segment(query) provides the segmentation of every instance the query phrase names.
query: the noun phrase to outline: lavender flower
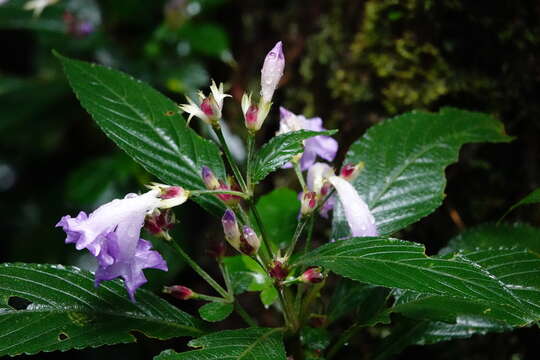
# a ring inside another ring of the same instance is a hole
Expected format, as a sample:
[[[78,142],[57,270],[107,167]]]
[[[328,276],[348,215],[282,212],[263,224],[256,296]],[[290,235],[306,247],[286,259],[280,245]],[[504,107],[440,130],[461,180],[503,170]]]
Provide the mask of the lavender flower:
[[[306,170],[314,164],[318,155],[319,156],[327,161],[331,161],[335,158],[338,148],[338,144],[336,140],[328,136],[320,135],[305,140],[304,145],[304,152],[300,160],[301,169]],[[327,130],[322,125],[322,119],[317,117],[317,118],[306,119],[304,116],[295,114],[280,106],[280,127],[276,135],[278,135],[289,132],[302,130],[321,131]],[[285,167],[291,167],[291,164],[286,164]]]
[[[274,92],[283,74],[285,64],[285,60],[282,48],[282,43],[280,40],[270,51],[266,56],[261,72],[261,96],[265,103],[270,103]]]
[[[147,214],[164,204],[167,208],[171,201],[166,190],[164,194],[159,188],[154,188],[143,195],[129,194],[123,199],[117,199],[101,206],[89,215],[81,211],[76,218],[72,218],[68,215],[63,217],[55,226],[63,228],[67,235],[65,243],[74,243],[77,250],[86,249],[97,258],[99,267],[95,274],[95,283],[97,287],[102,281],[122,277],[130,297],[134,302],[134,294],[137,288],[147,281],[142,271],[146,268],[154,268],[167,271],[167,265],[159,253],[151,250],[151,244],[140,238],[140,232]],[[177,190],[175,186],[168,188]]]
[[[337,176],[332,176],[327,179],[335,188],[344,210],[345,216],[350,227],[352,235],[358,237],[375,236],[379,235],[376,227],[375,220],[368,207],[351,184],[342,178]]]

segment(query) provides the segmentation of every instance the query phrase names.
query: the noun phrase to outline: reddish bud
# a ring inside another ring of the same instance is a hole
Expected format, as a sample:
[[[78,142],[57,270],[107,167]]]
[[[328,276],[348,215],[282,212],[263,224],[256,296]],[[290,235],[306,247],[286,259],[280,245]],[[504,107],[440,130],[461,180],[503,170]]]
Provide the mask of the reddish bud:
[[[314,192],[309,192],[307,191],[302,193],[301,204],[301,211],[302,215],[306,215],[311,213],[312,212],[313,212],[317,205],[317,194]]]
[[[288,271],[283,267],[283,263],[281,261],[275,260],[274,260],[271,268],[269,271],[269,275],[273,278],[277,280],[283,280],[287,277],[288,273]]]
[[[151,214],[146,216],[145,221],[144,227],[153,235],[162,236],[167,239],[171,239],[168,234],[168,230],[172,229],[176,221],[175,220],[174,214],[171,210],[167,209],[162,211],[156,210]]]
[[[317,283],[321,282],[324,278],[324,276],[321,272],[321,269],[317,267],[314,267],[307,269],[299,278],[300,281],[306,283]]]
[[[357,164],[347,164],[342,167],[340,173],[340,177],[350,182],[354,180],[357,177],[364,166],[364,162],[361,162]]]
[[[211,99],[208,97],[204,99],[200,105],[200,108],[206,116],[211,117],[214,115],[213,106],[212,108]]]
[[[187,287],[179,285],[176,285],[168,287],[164,287],[163,292],[169,294],[174,297],[181,300],[186,300],[191,299],[196,297],[196,293]]]

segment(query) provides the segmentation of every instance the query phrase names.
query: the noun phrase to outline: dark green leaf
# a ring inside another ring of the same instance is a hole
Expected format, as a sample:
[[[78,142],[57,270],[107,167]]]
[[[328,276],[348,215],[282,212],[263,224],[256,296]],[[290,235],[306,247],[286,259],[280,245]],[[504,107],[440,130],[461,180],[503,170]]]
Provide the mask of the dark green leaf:
[[[512,138],[505,135],[503,125],[488,115],[449,108],[444,108],[438,113],[411,112],[385,121],[370,128],[363,137],[352,145],[347,154],[345,163],[357,163],[361,161],[365,162],[365,168],[353,184],[373,213],[380,234],[391,234],[420,219],[433,211],[442,203],[446,181],[443,170],[458,159],[459,149],[463,144],[475,142],[508,142]],[[347,237],[350,232],[341,207],[339,204],[334,211],[333,238]]]
[[[528,204],[540,203],[540,188],[538,188],[533,191],[526,196],[518,202],[509,208],[505,214],[501,217],[500,221],[509,213],[518,207]]]
[[[300,334],[300,340],[304,347],[304,348],[317,351],[323,351],[328,347],[330,343],[331,337],[327,329],[321,328],[317,328],[306,326],[301,329]]]
[[[286,247],[290,243],[296,228],[298,222],[297,218],[300,210],[300,203],[297,197],[297,193],[287,188],[279,188],[274,190],[270,193],[260,197],[256,205],[259,212],[268,237],[274,249]]]
[[[65,267],[58,265],[14,264],[0,264],[0,334],[0,355],[32,354],[42,351],[65,350],[75,348],[93,347],[110,344],[134,342],[136,338],[130,333],[137,331],[154,338],[165,339],[182,336],[193,336],[203,334],[200,322],[147,291],[139,290],[136,295],[138,302],[132,303],[128,298],[123,284],[119,281],[108,281],[95,288],[93,274],[73,267]],[[8,306],[17,304],[21,305],[14,307]]]
[[[514,224],[485,224],[469,229],[450,240],[447,246],[440,251],[440,255],[461,250],[473,251],[472,250],[504,247],[502,248],[515,248],[528,249],[540,254],[540,229],[521,223]]]
[[[158,360],[237,360],[286,360],[286,355],[282,340],[283,330],[279,328],[270,329],[262,328],[249,328],[245,329],[221,331],[198,338],[189,342],[189,346],[201,349],[181,353],[177,353],[171,350],[166,350],[153,359]]]
[[[290,132],[273,137],[269,142],[262,146],[253,159],[251,175],[252,181],[255,184],[261,181],[270,173],[281,167],[285,164],[290,161],[293,156],[303,152],[303,141],[311,137],[319,135],[325,135],[329,136],[334,134],[338,131],[334,130],[321,132],[309,131],[301,130],[303,131]]]
[[[221,321],[228,317],[232,312],[234,308],[234,305],[230,303],[216,302],[212,302],[204,305],[199,308],[199,313],[202,318],[207,321],[212,322],[216,322]]]
[[[213,143],[200,137],[187,126],[176,105],[170,100],[149,86],[119,71],[89,63],[70,59],[57,55],[62,62],[69,81],[82,105],[91,115],[104,132],[121,148],[148,171],[167,184],[183,186],[189,190],[205,189],[200,174],[203,165],[210,167],[218,177],[225,178],[225,170],[218,147]],[[205,208],[217,215],[223,215],[224,206],[219,200],[212,196],[194,198]]]
[[[540,319],[540,258],[525,250],[502,249],[461,253],[445,257],[426,257],[424,247],[418,244],[394,239],[366,238],[354,238],[324,245],[298,260],[298,264],[324,266],[338,274],[362,282],[389,287],[412,290],[424,300],[434,301],[438,306],[429,307],[425,304],[414,309],[419,312],[437,311],[440,316],[446,316],[446,320],[454,321],[456,315],[485,316],[491,319],[499,320],[515,326],[523,326]]]

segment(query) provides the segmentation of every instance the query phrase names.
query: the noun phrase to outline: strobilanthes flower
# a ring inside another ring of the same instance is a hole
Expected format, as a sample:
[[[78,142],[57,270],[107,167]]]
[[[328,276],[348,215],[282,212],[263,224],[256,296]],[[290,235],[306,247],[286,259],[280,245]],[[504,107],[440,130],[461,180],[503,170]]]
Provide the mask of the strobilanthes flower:
[[[280,40],[270,51],[266,56],[261,72],[261,96],[264,102],[271,103],[274,91],[275,91],[283,74],[285,64],[285,60],[282,48],[282,43]]]
[[[129,194],[123,199],[116,199],[99,207],[89,215],[81,211],[75,219],[66,214],[55,226],[62,227],[67,234],[66,243],[74,243],[77,250],[86,249],[97,258],[98,266],[95,275],[95,281],[96,287],[103,281],[121,277],[123,279],[130,298],[134,301],[134,295],[137,288],[147,282],[142,270],[148,268],[153,268],[167,271],[167,266],[164,260],[158,252],[151,250],[151,244],[139,236],[147,215],[152,213],[159,208],[167,208],[178,205],[187,199],[186,192],[181,188],[155,184],[151,190],[141,195]]]
[[[310,138],[304,141],[304,151],[300,160],[300,165],[302,170],[306,170],[314,164],[318,155],[319,156],[327,161],[332,161],[335,157],[338,149],[338,145],[337,141],[329,136],[319,135]],[[317,117],[317,118],[306,119],[303,115],[297,115],[282,107],[280,107],[280,126],[277,135],[294,131],[304,130],[319,131],[324,131],[326,130],[322,125],[322,119]],[[290,167],[289,163],[286,167]]]
[[[221,118],[224,98],[232,96],[224,93],[222,82],[218,87],[212,79],[212,83],[210,87],[211,93],[207,98],[202,91],[197,92],[200,102],[198,106],[190,97],[186,97],[188,104],[179,105],[181,110],[189,114],[188,121],[188,125],[193,116],[194,116],[213,126],[219,126],[219,119]]]
[[[226,240],[233,247],[238,250],[240,249],[240,239],[241,235],[235,215],[233,211],[229,209],[227,209],[224,214],[222,218],[222,224]]]

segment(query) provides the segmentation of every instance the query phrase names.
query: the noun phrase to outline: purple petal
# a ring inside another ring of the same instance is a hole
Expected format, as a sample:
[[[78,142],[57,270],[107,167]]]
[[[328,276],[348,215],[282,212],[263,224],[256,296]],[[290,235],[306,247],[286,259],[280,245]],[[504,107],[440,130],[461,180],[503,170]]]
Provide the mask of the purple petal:
[[[335,206],[336,200],[335,196],[332,196],[325,202],[319,211],[320,215],[325,218],[328,219],[329,213],[328,215],[329,211],[333,210],[334,206]]]
[[[336,155],[338,148],[338,142],[334,139],[328,136],[321,135],[310,138],[306,140],[305,147],[306,151],[313,151],[319,156],[327,161],[333,161]]]
[[[300,115],[299,117],[302,121],[303,123],[303,127],[305,130],[316,131],[323,131],[327,130],[322,126],[322,119],[319,117],[307,119],[303,116]]]
[[[307,144],[307,140],[306,143],[305,150],[301,158],[300,162],[301,170],[303,171],[309,169],[315,162],[317,155],[315,151],[314,152],[312,148],[308,148]]]

